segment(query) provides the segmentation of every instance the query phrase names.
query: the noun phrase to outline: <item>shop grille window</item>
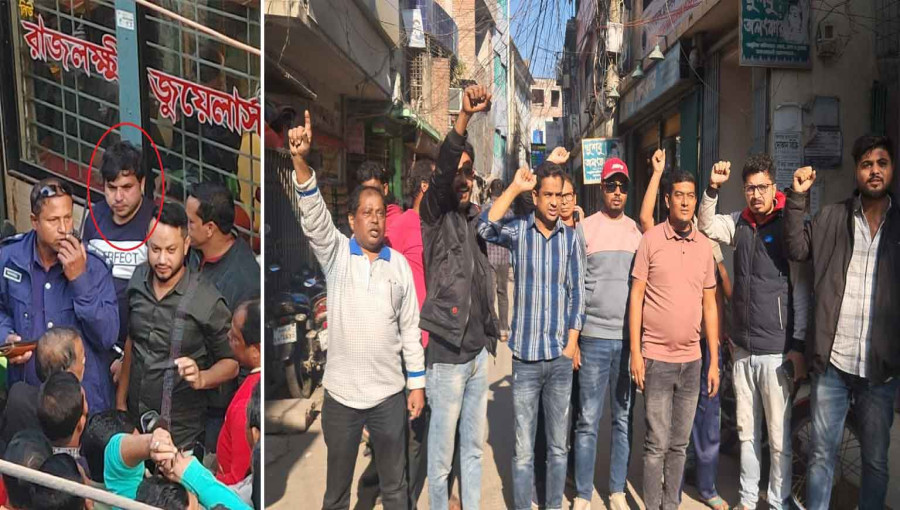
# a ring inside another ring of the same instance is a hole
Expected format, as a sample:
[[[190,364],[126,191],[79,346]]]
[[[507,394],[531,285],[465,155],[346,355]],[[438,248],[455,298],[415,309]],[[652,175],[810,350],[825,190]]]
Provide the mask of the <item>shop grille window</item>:
[[[260,223],[258,193],[260,181],[260,140],[256,132],[226,123],[215,124],[212,119],[202,119],[199,111],[189,113],[184,104],[171,113],[149,86],[145,100],[149,106],[149,131],[158,145],[166,172],[166,195],[184,201],[191,185],[199,182],[219,181],[231,189],[240,206],[236,208],[236,225],[243,235],[252,237],[257,248]],[[170,76],[245,100],[259,98],[260,57],[223,43],[164,15],[149,10],[144,13],[142,36],[144,45],[143,64],[153,76],[144,78],[152,83],[157,76],[160,89],[164,90],[164,81]],[[259,11],[227,0],[159,0],[162,6],[250,46],[259,47],[260,41]],[[151,160],[151,168],[158,175],[157,161]]]
[[[11,67],[15,77],[15,93],[3,97],[14,102],[18,161],[11,162],[11,171],[23,172],[32,180],[49,173],[67,179],[83,191],[90,174],[92,190],[103,190],[98,170],[104,148],[122,139],[121,128],[107,134],[95,157],[93,173],[88,168],[95,145],[110,127],[120,122],[119,100],[120,82],[118,59],[123,49],[116,36],[115,0],[23,0],[8,3],[12,42]],[[212,98],[213,93],[238,98],[245,107],[259,96],[260,57],[223,43],[162,14],[139,8],[136,28],[140,72],[138,78],[143,96],[142,125],[157,145],[166,171],[166,196],[184,202],[190,184],[213,180],[221,181],[232,190],[236,200],[236,225],[258,250],[260,162],[260,141],[261,105],[252,117],[244,108],[244,123],[233,121],[235,115],[217,115],[201,120],[201,111],[213,112],[211,98],[206,109],[192,102],[166,113],[159,101],[161,87],[188,87]],[[259,8],[227,0],[157,0],[157,4],[255,48],[260,46]],[[142,144],[159,196],[160,168],[148,142]],[[154,92],[150,78],[156,78],[157,88]]]
[[[84,187],[88,176],[87,169],[95,144],[109,127],[117,123],[119,118],[117,81],[106,78],[88,59],[73,57],[71,50],[89,47],[91,53],[106,59],[110,54],[109,42],[115,38],[115,9],[113,0],[95,0],[91,2],[76,2],[68,0],[46,0],[32,2],[9,2],[13,52],[13,69],[18,78],[16,87],[18,118],[18,151],[20,160]],[[118,133],[111,133],[103,142],[108,144],[118,140]],[[99,175],[93,184],[99,188]]]

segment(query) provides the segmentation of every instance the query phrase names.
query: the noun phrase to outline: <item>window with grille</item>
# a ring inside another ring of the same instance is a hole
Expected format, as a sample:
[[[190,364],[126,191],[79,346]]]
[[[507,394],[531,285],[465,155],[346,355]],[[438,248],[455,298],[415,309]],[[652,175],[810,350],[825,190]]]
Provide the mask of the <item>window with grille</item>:
[[[0,17],[8,20],[12,44],[3,57],[16,85],[4,91],[3,100],[14,113],[15,122],[5,118],[15,140],[11,169],[36,179],[52,174],[69,180],[84,193],[89,176],[92,190],[103,190],[98,170],[104,148],[122,139],[122,127],[106,135],[89,169],[94,147],[110,127],[120,122],[119,86],[134,86],[134,77],[120,77],[119,56],[127,44],[137,44],[142,125],[158,147],[165,172],[166,196],[183,202],[192,183],[216,180],[231,188],[236,201],[236,226],[258,248],[259,210],[261,106],[259,100],[260,61],[257,56],[214,39],[163,14],[140,8],[134,24],[136,42],[117,41],[115,0],[24,0],[7,3],[9,10]],[[260,46],[259,8],[227,0],[156,0],[158,5],[256,48]],[[157,196],[161,191],[160,167],[150,142],[145,138],[142,146],[147,166],[152,169]]]

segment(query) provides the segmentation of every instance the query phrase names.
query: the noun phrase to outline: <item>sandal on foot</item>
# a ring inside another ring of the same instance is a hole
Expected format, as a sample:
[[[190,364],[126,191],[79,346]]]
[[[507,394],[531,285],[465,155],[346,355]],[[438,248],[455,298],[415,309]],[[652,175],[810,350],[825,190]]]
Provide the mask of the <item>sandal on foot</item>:
[[[713,510],[729,510],[729,505],[718,495],[711,498],[703,501],[704,504]]]

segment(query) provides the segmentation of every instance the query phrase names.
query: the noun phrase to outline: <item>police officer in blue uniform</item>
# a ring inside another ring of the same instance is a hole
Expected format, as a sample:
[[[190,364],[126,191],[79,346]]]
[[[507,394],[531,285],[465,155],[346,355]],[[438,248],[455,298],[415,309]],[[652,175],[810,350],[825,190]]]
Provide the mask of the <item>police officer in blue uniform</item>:
[[[114,404],[114,391],[109,368],[112,358],[111,350],[116,342],[119,328],[118,305],[110,268],[102,255],[84,246],[73,232],[73,202],[71,185],[57,178],[47,178],[35,184],[30,195],[32,231],[6,239],[0,249],[0,342],[36,341],[47,330],[56,326],[66,326],[79,331],[84,342],[85,366],[83,385],[91,414],[112,408]],[[8,386],[22,380],[34,385],[39,385],[31,352],[9,359]]]

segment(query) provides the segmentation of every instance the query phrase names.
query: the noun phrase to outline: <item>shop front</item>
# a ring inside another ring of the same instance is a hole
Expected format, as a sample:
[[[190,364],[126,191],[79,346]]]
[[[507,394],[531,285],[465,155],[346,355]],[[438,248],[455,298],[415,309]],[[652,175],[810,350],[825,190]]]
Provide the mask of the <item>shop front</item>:
[[[666,171],[687,170],[697,176],[699,139],[700,88],[692,77],[680,43],[676,43],[665,53],[665,60],[660,61],[647,71],[644,78],[631,84],[620,103],[618,132],[620,140],[624,141],[626,161],[629,165],[631,178],[627,213],[636,216],[652,173],[651,159],[656,149],[664,149],[666,153]],[[664,202],[660,192],[655,210],[656,221],[665,213]]]
[[[98,170],[104,148],[122,139],[141,146],[146,166],[152,170],[152,184],[146,188],[157,199],[164,193],[159,159],[165,171],[165,197],[184,201],[191,184],[213,180],[223,182],[235,194],[238,229],[259,248],[260,133],[262,128],[259,81],[260,14],[258,2],[159,0],[160,12],[125,2],[109,0],[23,0],[0,2],[0,18],[4,47],[0,52],[0,69],[8,84],[0,98],[4,144],[5,215],[21,230],[29,229],[28,193],[33,182],[52,175],[72,182],[79,202],[101,199],[102,185]],[[211,35],[179,22],[176,14],[215,31]]]

